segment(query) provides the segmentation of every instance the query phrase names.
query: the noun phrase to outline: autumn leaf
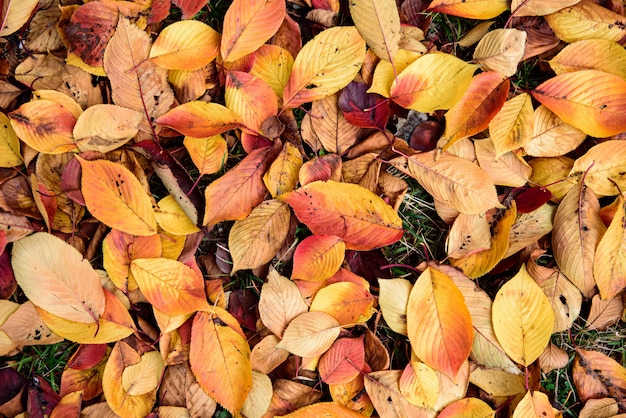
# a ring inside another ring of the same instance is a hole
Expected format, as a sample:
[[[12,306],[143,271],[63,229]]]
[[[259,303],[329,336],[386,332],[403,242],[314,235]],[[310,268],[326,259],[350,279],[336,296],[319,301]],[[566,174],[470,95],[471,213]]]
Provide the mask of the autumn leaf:
[[[398,43],[400,39],[400,19],[396,5],[393,1],[388,0],[382,1],[363,0],[359,1],[349,2],[350,14],[355,23],[355,25],[361,35],[375,54],[381,58],[391,62],[399,47]]]
[[[346,248],[364,250],[376,248],[397,241],[402,236],[401,221],[397,214],[382,199],[365,189],[357,185],[335,182],[330,180],[326,182],[317,181],[306,185],[290,193],[283,195],[279,199],[289,204],[294,210],[299,219],[309,227],[313,233],[326,234],[332,234],[342,239],[346,244]]]
[[[284,349],[294,354],[303,357],[313,357],[318,356],[327,351],[339,335],[340,331],[340,325],[337,320],[327,313],[323,312],[305,312],[292,319],[283,333],[283,337],[280,343],[275,347]]]
[[[429,9],[435,12],[439,12],[472,19],[479,19],[484,20],[493,18],[504,12],[508,7],[507,2],[500,0],[475,0],[471,1],[455,0],[436,0],[430,3]]]
[[[241,126],[241,119],[237,114],[224,106],[214,103],[207,103],[199,101],[193,101],[178,106],[156,119],[156,123],[169,127],[178,131],[185,135],[198,138],[209,137]]]
[[[190,20],[172,23],[161,31],[151,47],[149,57],[151,61],[159,66],[167,69],[194,70],[204,67],[216,57],[218,53],[219,34],[209,26],[199,21]]]

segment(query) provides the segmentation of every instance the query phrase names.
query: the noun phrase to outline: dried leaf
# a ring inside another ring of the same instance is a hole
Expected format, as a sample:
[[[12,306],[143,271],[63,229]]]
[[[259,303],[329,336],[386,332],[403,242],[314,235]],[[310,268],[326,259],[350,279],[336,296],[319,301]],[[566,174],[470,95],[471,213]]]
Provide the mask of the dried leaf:
[[[494,18],[509,8],[508,2],[501,0],[479,0],[468,2],[464,0],[434,0],[430,5],[428,9],[437,12],[473,19],[484,20]]]
[[[558,38],[565,42],[570,43],[587,39],[603,39],[618,42],[624,37],[624,25],[626,25],[626,19],[622,16],[589,0],[583,0],[573,6],[562,9],[545,17],[546,20]]]
[[[284,331],[282,340],[275,348],[281,348],[301,357],[313,357],[321,355],[328,350],[339,335],[340,331],[340,325],[337,320],[327,313],[323,312],[307,312],[299,315],[292,320]]]
[[[129,109],[114,105],[101,104],[88,107],[78,118],[73,129],[73,136],[79,152],[90,151],[98,151],[102,153],[106,153],[111,151],[120,147],[132,139],[138,132],[138,126],[143,117],[142,113],[135,110]]]
[[[489,124],[489,132],[495,148],[495,155],[496,159],[506,152],[515,150],[523,147],[530,141],[533,130],[534,116],[531,96],[525,92],[507,101],[498,113]]]
[[[626,157],[626,141],[620,140],[613,140],[603,142],[593,147],[582,156],[575,161],[569,176],[579,176],[585,173],[585,184],[589,187],[599,196],[610,196],[617,195],[626,188],[626,174],[622,163]]]
[[[486,70],[493,71],[497,71],[505,77],[512,77],[517,71],[517,67],[523,55],[527,37],[526,32],[516,29],[495,29],[484,36],[477,45],[473,55],[474,61],[483,66]]]
[[[403,335],[407,335],[407,319],[406,310],[412,285],[407,279],[379,279],[380,292],[378,301],[384,318],[386,323],[393,331]]]
[[[194,20],[184,20],[171,24],[163,29],[155,40],[150,50],[149,57],[152,62],[161,67],[170,70],[194,70],[202,68],[211,62],[218,55],[219,39],[219,34],[205,23]]]

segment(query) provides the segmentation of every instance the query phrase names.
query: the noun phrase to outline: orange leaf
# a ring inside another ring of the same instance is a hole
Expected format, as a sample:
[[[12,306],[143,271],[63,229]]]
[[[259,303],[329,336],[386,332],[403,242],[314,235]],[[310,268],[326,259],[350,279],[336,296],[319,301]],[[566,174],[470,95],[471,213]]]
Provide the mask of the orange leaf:
[[[267,276],[267,283],[263,285],[259,301],[259,315],[263,323],[271,332],[282,338],[283,332],[290,322],[296,317],[308,311],[308,308],[294,282],[282,276],[272,268]]]
[[[336,319],[327,313],[323,312],[305,312],[293,319],[284,331],[282,341],[275,347],[284,349],[296,355],[303,357],[315,357],[320,355],[328,350],[339,335],[341,329],[339,324]]]
[[[152,202],[142,185],[135,175],[122,165],[106,160],[99,160],[91,161],[76,157],[80,163],[82,168],[81,190],[87,207],[92,215],[109,227],[134,235],[145,236],[154,235],[157,231],[157,225]]]
[[[339,269],[344,261],[345,251],[345,243],[338,237],[331,235],[313,235],[304,239],[298,246],[293,256],[293,261],[292,280],[323,281],[333,276]]]
[[[300,408],[294,412],[284,415],[287,418],[317,418],[321,417],[332,418],[361,418],[364,416],[357,412],[347,408],[347,407],[337,403],[325,402],[320,402]]]
[[[200,101],[193,101],[178,106],[158,118],[155,123],[167,126],[185,135],[198,138],[209,137],[241,126],[241,120],[239,116],[228,108],[216,103],[208,103]]]
[[[225,324],[231,321],[236,321],[231,315],[215,306],[211,312],[197,312],[193,321],[189,356],[192,370],[201,387],[214,399],[232,414],[238,414],[252,386],[252,371],[250,361],[250,348],[244,337],[237,331]]]
[[[202,138],[185,137],[183,143],[196,167],[198,168],[200,175],[213,174],[219,171],[224,165],[228,156],[227,144],[221,135],[214,135],[214,136]]]
[[[319,290],[311,303],[310,311],[321,311],[331,315],[342,325],[347,325],[367,322],[374,312],[373,307],[375,299],[373,295],[366,289],[362,286],[351,282],[340,282],[333,283]]]
[[[378,57],[391,62],[397,51],[401,35],[400,30],[400,19],[396,3],[392,0],[362,0],[358,1],[353,1],[349,3],[350,14],[355,24],[361,35],[366,41],[368,45]]]
[[[469,356],[472,346],[473,333],[471,319],[462,294],[447,275],[439,271],[428,268],[420,276],[413,287],[409,299],[407,309],[407,324],[408,334],[413,351],[424,363],[450,377],[454,378],[462,365]]]
[[[449,405],[443,410],[442,410],[438,416],[440,418],[453,418],[457,417],[474,418],[490,418],[495,417],[495,412],[483,401],[477,398],[468,397],[454,402]]]
[[[470,19],[477,19],[484,20],[494,18],[507,10],[509,6],[508,1],[504,0],[433,0],[427,10],[463,17]]]
[[[551,110],[560,118],[567,123],[589,135],[597,137],[607,137],[626,131],[626,81],[618,76],[598,70],[581,70],[574,72],[560,74],[546,81],[537,87],[532,93],[533,97]]]
[[[265,44],[258,49],[255,53],[255,59],[249,73],[266,82],[272,89],[275,93],[277,97],[282,98],[283,91],[289,80],[293,65],[294,59],[288,51],[278,46],[274,45]]]
[[[328,351],[321,356],[318,368],[322,381],[328,384],[340,384],[349,382],[359,375],[365,364],[365,354],[363,342],[363,336],[356,338],[341,338],[334,342]]]
[[[532,279],[523,265],[519,272],[510,280],[502,286],[496,295],[492,309],[492,317],[494,332],[506,353],[516,362],[528,366],[537,359],[549,342],[554,322],[554,313],[546,296],[536,282]]]
[[[314,101],[335,93],[352,81],[358,72],[365,58],[366,45],[355,27],[335,27],[323,31],[306,44],[296,56],[289,81],[283,92],[283,108],[294,108],[308,102]]]
[[[390,98],[403,107],[426,113],[441,109],[451,109],[462,97],[470,83],[477,66],[461,60],[452,55],[443,53],[431,53],[419,58],[405,68],[397,77],[391,86]]]
[[[282,23],[286,14],[286,3],[281,0],[235,0],[229,8],[224,17],[220,51],[224,62],[233,62],[255,51],[260,47],[271,37],[275,34]]]
[[[225,85],[225,101],[228,108],[241,117],[242,122],[244,126],[251,134],[268,136],[269,132],[264,132],[263,125],[266,120],[271,117],[277,115],[278,111],[278,99],[270,86],[264,81],[248,73],[239,71],[232,71],[227,73]]]
[[[8,115],[16,135],[29,146],[40,152],[48,154],[61,154],[76,149],[73,139],[72,133],[76,120],[75,116],[63,106],[53,101],[44,99],[25,103]]]
[[[489,71],[478,75],[473,78],[463,96],[446,114],[446,126],[443,138],[447,140],[443,150],[447,149],[458,140],[481,132],[487,128],[491,120],[502,107],[506,100],[509,88],[510,82],[499,73],[494,71]]]
[[[138,126],[143,117],[142,113],[135,110],[129,109],[114,105],[102,104],[88,107],[79,117],[73,129],[73,136],[77,144],[78,150],[82,152],[90,150],[98,151],[104,153],[111,151],[120,147],[126,143],[136,135],[138,131]]]
[[[363,187],[353,184],[341,183],[330,180],[326,182],[319,181],[313,182],[280,197],[291,206],[301,222],[305,223],[314,234],[331,234],[337,236],[346,242],[346,247],[351,249],[368,250],[390,244],[400,239],[402,235],[402,223],[396,212],[379,197]]]
[[[206,205],[203,225],[213,225],[225,220],[240,220],[246,218],[259,203],[263,201],[267,191],[263,183],[262,177],[267,168],[271,163],[278,151],[274,146],[254,150],[223,176],[211,183],[205,190]]]
[[[151,47],[149,57],[152,62],[163,68],[169,69],[192,70],[200,69],[210,63],[218,55],[219,34],[209,26],[202,22],[194,20],[186,20],[176,22],[166,27],[161,31]]]
[[[236,221],[230,231],[228,241],[233,263],[231,274],[244,269],[252,269],[262,266],[271,260],[282,246],[289,231],[291,212],[286,204],[277,200],[262,201],[244,220]]]
[[[435,370],[423,363],[412,361],[405,366],[405,367],[400,379],[399,385],[401,393],[412,404],[420,407],[429,408],[434,408],[441,391],[440,385],[439,376]]]
[[[583,350],[576,347],[576,355],[574,360],[572,373],[577,392],[583,403],[591,398],[606,397],[613,397],[617,399],[623,399],[626,386],[626,369],[619,363],[601,352]]]
[[[132,260],[130,266],[133,276],[146,299],[156,308],[169,315],[181,315],[194,312],[208,307],[205,293],[203,280],[190,268],[178,261],[164,258],[145,258]]]
[[[60,239],[48,233],[37,233],[21,239],[14,244],[12,255],[12,265],[16,280],[30,301],[42,309],[73,322],[79,327],[83,324],[92,324],[97,323],[105,308],[105,298],[98,274],[74,247]]]

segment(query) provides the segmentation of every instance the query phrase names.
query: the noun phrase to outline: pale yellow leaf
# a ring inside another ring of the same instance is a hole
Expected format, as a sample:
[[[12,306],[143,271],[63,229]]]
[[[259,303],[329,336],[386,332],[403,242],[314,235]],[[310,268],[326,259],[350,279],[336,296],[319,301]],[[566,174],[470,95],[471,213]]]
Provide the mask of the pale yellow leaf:
[[[594,69],[607,72],[621,77],[626,79],[626,52],[622,46],[616,42],[604,39],[590,39],[578,41],[568,45],[549,61],[550,66],[557,75],[562,73],[588,69]]]
[[[20,142],[16,134],[11,125],[9,118],[4,113],[0,113],[0,167],[14,167],[22,164],[23,160],[20,149]]]
[[[393,58],[398,50],[398,43],[400,39],[400,19],[397,6],[394,0],[358,0],[349,2],[350,14],[356,27],[369,46],[378,57],[391,62]]]
[[[616,195],[622,191],[626,190],[626,173],[624,170],[624,161],[626,161],[626,140],[610,140],[596,145],[575,161],[569,176],[580,176],[585,175],[585,184],[594,191],[597,196],[611,196]]]
[[[142,355],[139,363],[132,365],[126,367],[122,374],[122,388],[130,395],[143,395],[157,388],[160,381],[164,366],[163,359],[158,351],[151,351]]]
[[[276,270],[271,269],[268,275],[268,281],[263,286],[259,302],[259,315],[265,326],[277,336],[282,337],[283,332],[289,323],[296,317],[306,312],[308,308],[301,295],[296,285],[290,280],[281,276]]]
[[[78,118],[74,127],[73,134],[77,147],[80,152],[89,151],[98,151],[104,153],[111,151],[120,147],[126,143],[138,133],[138,126],[143,117],[143,113],[116,105],[104,104],[89,106]]]
[[[552,231],[553,227],[553,220],[556,210],[556,206],[549,204],[544,204],[532,212],[526,213],[520,213],[511,228],[509,236],[509,243],[507,251],[504,256],[504,259],[514,254],[535,242]]]
[[[407,279],[379,279],[380,294],[378,302],[380,306],[384,319],[387,324],[393,331],[403,335],[407,335],[406,314],[406,310],[412,285]]]
[[[505,152],[496,158],[496,150],[493,141],[489,138],[474,141],[476,152],[476,157],[481,167],[488,173],[496,185],[515,187],[522,187],[528,182],[532,169],[523,158],[512,152]]]
[[[320,355],[327,351],[339,335],[341,328],[337,320],[330,315],[324,312],[306,312],[298,316],[292,320],[284,331],[282,341],[275,347],[284,349],[294,354],[303,357],[315,357]]]
[[[194,233],[201,231],[200,230],[185,213],[172,195],[168,195],[158,202],[158,207],[155,211],[155,215],[157,222],[161,228],[174,235],[188,235]]]
[[[489,132],[495,148],[496,158],[509,151],[513,151],[526,145],[530,140],[533,132],[534,116],[534,111],[532,105],[532,97],[527,93],[523,93],[507,101],[498,113],[489,124]]]
[[[510,77],[516,73],[518,64],[523,56],[527,35],[525,31],[514,29],[495,29],[485,35],[477,45],[473,55],[473,60],[484,67],[484,69],[499,72],[506,77]]]
[[[624,220],[626,216],[626,204],[623,193],[618,198],[618,205],[612,221],[599,243],[596,252],[593,271],[600,294],[603,299],[610,299],[619,293],[626,285],[626,230],[624,224]]]
[[[523,148],[528,155],[536,157],[558,157],[576,149],[585,139],[587,135],[578,129],[564,122],[555,114],[542,104],[535,110],[532,136]]]
[[[252,387],[242,407],[242,413],[248,418],[261,418],[269,408],[273,393],[272,382],[267,375],[253,370],[252,373]]]
[[[516,418],[539,417],[554,418],[554,414],[552,406],[548,397],[545,393],[538,391],[530,391],[530,389],[516,407],[511,417]]]
[[[2,19],[0,29],[0,36],[5,37],[19,30],[29,19],[31,15],[38,5],[38,0],[8,0],[3,3],[0,12]]]

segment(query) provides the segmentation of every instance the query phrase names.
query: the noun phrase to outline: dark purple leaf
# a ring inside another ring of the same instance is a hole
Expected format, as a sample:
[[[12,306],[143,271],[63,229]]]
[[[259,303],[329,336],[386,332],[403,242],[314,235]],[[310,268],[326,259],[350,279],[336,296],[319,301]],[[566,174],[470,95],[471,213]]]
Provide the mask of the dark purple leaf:
[[[384,129],[389,119],[390,113],[390,108],[389,101],[376,94],[367,93],[368,86],[366,84],[357,82],[351,82],[342,92],[339,98],[338,103],[344,114],[345,119],[352,124],[364,128],[369,128]]]

